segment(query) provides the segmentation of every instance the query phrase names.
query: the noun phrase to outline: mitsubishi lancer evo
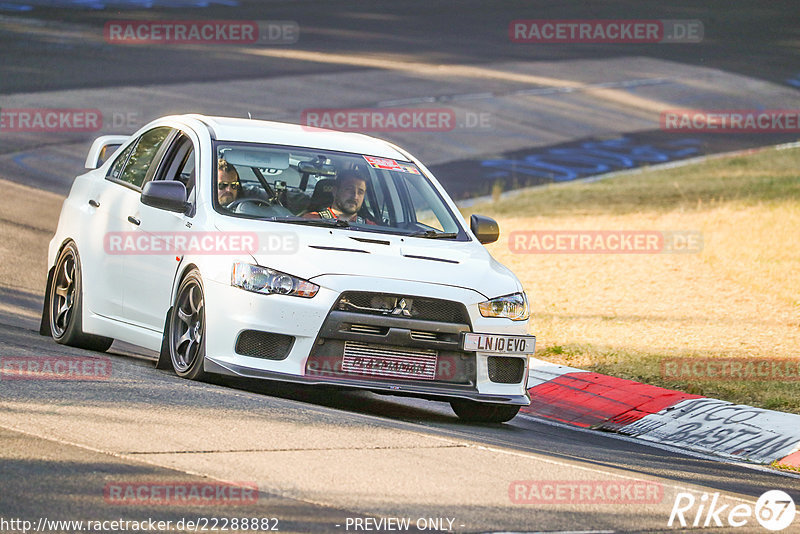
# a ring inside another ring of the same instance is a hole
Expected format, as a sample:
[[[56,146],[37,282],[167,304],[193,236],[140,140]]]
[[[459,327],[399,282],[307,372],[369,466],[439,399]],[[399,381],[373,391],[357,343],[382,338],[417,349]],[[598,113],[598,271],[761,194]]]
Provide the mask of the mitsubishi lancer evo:
[[[460,419],[478,422],[506,422],[531,401],[527,391],[528,360],[535,347],[535,337],[528,335],[529,304],[521,284],[511,271],[493,259],[483,244],[498,240],[499,227],[491,218],[472,215],[468,226],[444,189],[425,166],[400,147],[369,136],[259,120],[183,115],[156,119],[131,136],[102,136],[93,143],[86,161],[87,172],[75,178],[48,249],[48,280],[40,332],[63,344],[104,352],[116,339],[159,352],[158,367],[195,381],[217,374],[350,388],[449,402]]]

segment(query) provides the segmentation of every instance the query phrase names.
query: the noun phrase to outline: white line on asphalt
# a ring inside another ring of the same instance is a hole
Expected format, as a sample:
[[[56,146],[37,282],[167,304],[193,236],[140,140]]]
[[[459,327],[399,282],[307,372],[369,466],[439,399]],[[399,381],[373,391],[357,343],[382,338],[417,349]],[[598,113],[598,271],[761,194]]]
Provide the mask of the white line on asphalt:
[[[430,435],[430,430],[441,432],[446,430],[404,421],[391,421],[396,425],[421,434],[427,429],[426,437],[454,443],[461,442],[474,449],[515,456],[559,466],[593,473],[607,477],[614,477],[627,480],[642,481],[648,478],[657,479],[661,485],[675,490],[699,493],[701,489],[687,487],[661,482],[662,477],[654,475],[650,477],[636,477],[588,466],[580,465],[580,459],[571,463],[548,458],[539,453],[524,451],[515,451],[495,446],[479,445],[466,440],[471,439],[481,439],[477,436],[449,437]],[[0,428],[51,441],[131,461],[136,461],[190,475],[204,477],[226,483],[233,482],[201,472],[162,464],[151,460],[152,456],[132,455],[103,450],[92,446],[24,430],[11,426],[0,424]],[[340,506],[283,492],[276,488],[259,488],[259,492],[310,504],[331,508],[346,509]],[[546,421],[527,416],[522,416],[527,419],[555,426],[561,426],[551,421]],[[726,494],[729,499],[754,504],[755,500],[748,500]],[[572,430],[596,433],[591,431],[564,425],[563,426]],[[369,419],[381,419],[376,416],[369,416],[365,414],[354,414]],[[627,438],[641,445],[652,446],[655,444],[638,441]],[[697,488],[703,488],[703,484],[697,484]],[[349,510],[358,513],[363,513],[356,510]]]
[[[506,71],[486,66],[455,64],[440,64],[374,57],[369,57],[359,54],[332,53],[295,49],[289,50],[241,48],[239,53],[289,60],[343,65],[409,73],[416,76],[435,78],[451,77],[456,78],[489,79],[520,83],[548,88],[554,88],[574,90],[584,88],[585,84],[572,80],[549,77],[526,73]],[[589,91],[597,98],[613,103],[629,111],[636,109],[647,113],[660,112],[672,107],[668,102],[645,97],[632,92],[604,87],[593,87],[585,90]]]
[[[675,446],[643,440],[619,434],[608,432],[602,432],[603,436],[645,446],[651,446],[655,448],[688,456],[700,459],[733,465],[753,470],[783,476],[789,478],[800,479],[800,474],[772,469],[763,465],[747,463],[734,460],[728,457],[712,455],[684,449]],[[516,417],[521,417],[539,423],[561,428],[565,428],[580,432],[594,435],[598,435],[599,431],[574,426],[559,422],[541,418],[526,414],[521,413]]]
[[[518,445],[511,443],[504,443],[493,446],[466,443],[476,449],[529,458],[558,466],[577,469],[612,477],[635,481],[646,481],[646,477],[636,477],[578,464],[581,462],[588,462],[591,460],[576,459],[571,463],[549,458],[537,452],[512,450],[499,447],[513,447]],[[689,452],[674,447],[638,440],[625,436],[609,433],[603,433],[603,435],[644,446],[652,446],[656,448],[718,463],[723,463],[783,476],[790,478],[800,478],[800,475],[773,470],[762,466],[731,461],[720,457]],[[522,418],[535,422],[598,436],[598,431],[591,430],[543,419],[521,413],[515,418]],[[449,433],[451,437],[441,439],[457,440],[480,439],[480,436],[471,436],[461,431],[421,425],[425,428],[437,430],[444,433]],[[665,488],[670,488],[681,491],[700,492],[701,490],[695,488],[659,482]],[[726,494],[728,498],[751,504],[755,504],[755,497],[750,500]],[[662,479],[659,475],[650,475],[651,478]],[[696,486],[702,488],[706,487],[699,481]]]
[[[615,473],[604,470],[569,463],[542,457],[536,457],[541,461],[559,466],[582,470],[603,475],[609,477],[613,477],[636,482],[654,482],[645,477],[638,477]],[[688,492],[700,493],[706,490],[706,487],[699,483],[697,484],[698,488],[695,488],[660,482],[661,477],[654,475],[650,475],[650,477],[659,480],[659,484],[664,488],[670,488],[674,490]],[[476,445],[475,447],[482,450],[515,456],[530,456],[532,453],[527,453],[497,448],[488,446]],[[754,505],[756,501],[755,498],[747,499],[726,494],[726,498]]]
[[[412,104],[442,102],[473,100],[493,98],[521,96],[539,96],[563,93],[580,92],[595,89],[622,88],[667,84],[673,81],[667,78],[654,78],[652,79],[637,79],[589,84],[573,87],[541,87],[529,89],[510,91],[470,93],[435,96],[429,96],[389,100],[378,102],[375,107],[392,107]]]

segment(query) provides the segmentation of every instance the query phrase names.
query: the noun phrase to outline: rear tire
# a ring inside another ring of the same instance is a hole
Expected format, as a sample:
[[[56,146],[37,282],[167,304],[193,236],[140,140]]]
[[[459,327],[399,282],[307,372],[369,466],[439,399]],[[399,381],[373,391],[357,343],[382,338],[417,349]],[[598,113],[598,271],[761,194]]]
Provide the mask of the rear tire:
[[[484,403],[460,399],[455,399],[450,401],[451,407],[457,416],[462,420],[466,422],[487,423],[503,423],[509,421],[515,417],[522,406],[515,405]]]
[[[48,292],[49,296],[46,305],[48,309],[50,334],[57,343],[80,348],[102,352],[108,350],[114,341],[112,338],[84,333],[82,329],[82,282],[80,260],[75,243],[70,241],[64,247],[59,254]]]
[[[200,275],[197,270],[192,270],[184,278],[180,284],[170,318],[168,335],[170,358],[175,372],[181,377],[192,380],[204,380],[208,378],[208,374],[204,371],[205,349],[205,311],[203,287]]]

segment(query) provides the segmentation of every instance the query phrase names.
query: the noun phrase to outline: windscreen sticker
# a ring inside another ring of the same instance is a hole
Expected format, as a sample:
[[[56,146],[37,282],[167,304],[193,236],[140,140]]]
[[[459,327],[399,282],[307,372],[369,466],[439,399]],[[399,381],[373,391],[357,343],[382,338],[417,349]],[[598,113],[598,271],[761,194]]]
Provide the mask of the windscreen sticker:
[[[401,170],[404,172],[415,174],[421,174],[419,170],[415,167],[411,165],[408,165],[400,164]]]
[[[379,169],[388,170],[401,170],[400,165],[395,160],[391,159],[382,158],[367,156],[365,154],[364,159],[369,163],[371,167]]]
[[[398,163],[398,162],[392,159],[382,158],[363,155],[363,157],[369,164],[373,168],[385,170],[405,172],[415,174],[421,174],[420,171],[411,165]]]

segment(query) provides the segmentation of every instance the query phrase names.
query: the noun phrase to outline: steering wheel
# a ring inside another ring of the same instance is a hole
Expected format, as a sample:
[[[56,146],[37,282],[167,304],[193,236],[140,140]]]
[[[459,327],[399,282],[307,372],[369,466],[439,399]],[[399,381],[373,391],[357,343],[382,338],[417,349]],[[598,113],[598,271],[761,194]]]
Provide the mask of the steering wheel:
[[[263,199],[257,198],[242,198],[234,201],[227,206],[228,209],[233,211],[236,213],[242,213],[241,206],[248,204],[253,204],[257,206],[268,207],[272,205],[269,201]]]

